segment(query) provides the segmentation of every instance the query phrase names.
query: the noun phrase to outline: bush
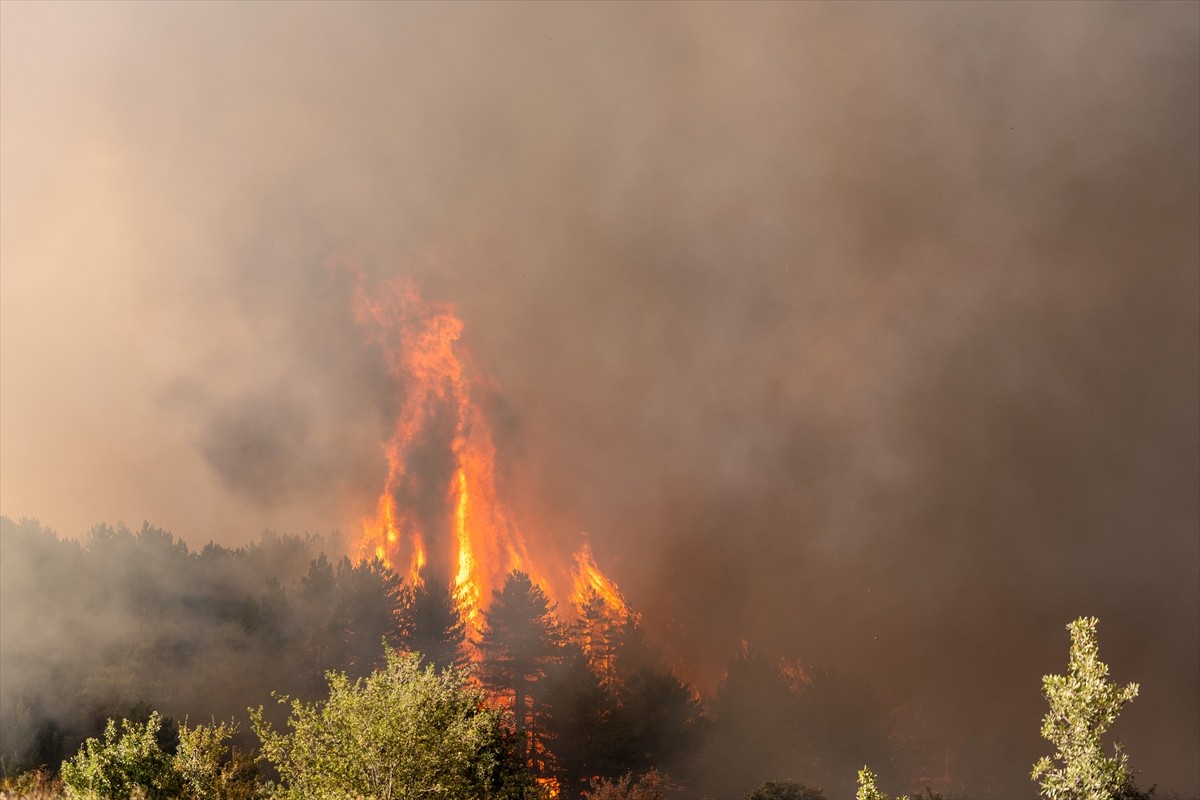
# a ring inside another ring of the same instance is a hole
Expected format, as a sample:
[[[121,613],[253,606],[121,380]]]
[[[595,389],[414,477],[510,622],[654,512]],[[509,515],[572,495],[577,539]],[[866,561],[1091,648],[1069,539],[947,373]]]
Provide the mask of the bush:
[[[63,796],[63,786],[60,780],[56,779],[50,771],[44,767],[40,767],[34,770],[7,777],[0,781],[0,800],[56,800]]]
[[[113,719],[108,720],[102,741],[92,738],[86,740],[78,753],[62,764],[61,775],[67,797],[91,800],[127,800],[133,796],[150,800],[241,800],[255,796],[257,786],[253,761],[235,751],[226,759],[228,749],[225,743],[236,731],[235,724],[210,726],[180,727],[177,752],[172,755],[163,750],[158,741],[163,717],[153,711],[144,725],[123,718],[119,727]]]
[[[825,800],[821,789],[807,787],[803,784],[791,781],[783,781],[781,782],[767,782],[745,796],[745,800]]]
[[[468,672],[449,667],[438,674],[433,667],[420,668],[420,654],[402,654],[388,647],[385,668],[353,683],[344,673],[328,672],[329,700],[308,704],[280,696],[280,703],[291,703],[287,732],[276,732],[263,718],[263,709],[252,712],[253,729],[262,741],[263,756],[276,766],[283,784],[275,789],[276,796],[287,798],[371,797],[380,800],[421,797],[433,800],[504,800],[536,796],[534,785],[519,757],[518,737],[502,725],[500,712],[487,707],[482,691],[468,684]]]
[[[87,739],[78,753],[62,764],[61,775],[68,797],[110,800],[128,800],[135,792],[150,800],[169,800],[182,794],[182,784],[173,764],[172,757],[161,749],[157,739],[163,718],[154,711],[144,725],[122,719],[119,734],[117,724],[110,718],[107,722],[102,741],[94,738]]]
[[[173,762],[183,788],[184,797],[194,800],[248,800],[256,795],[258,785],[255,758],[231,748],[226,743],[237,731],[236,723],[190,727],[186,723],[179,728],[179,746]]]
[[[585,800],[665,800],[665,778],[655,770],[651,770],[634,781],[631,773],[617,780],[602,779],[593,781],[591,790],[584,793]]]

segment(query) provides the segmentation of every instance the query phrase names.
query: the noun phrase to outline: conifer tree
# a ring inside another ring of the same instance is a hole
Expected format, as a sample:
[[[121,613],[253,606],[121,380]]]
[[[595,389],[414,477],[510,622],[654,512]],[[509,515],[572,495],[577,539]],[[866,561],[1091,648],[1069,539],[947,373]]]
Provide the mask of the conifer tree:
[[[403,613],[405,631],[403,642],[406,649],[421,653],[424,663],[434,665],[439,671],[448,667],[462,668],[468,661],[466,649],[467,641],[465,626],[459,607],[447,584],[429,577],[408,593]]]
[[[482,680],[489,689],[511,703],[517,730],[527,734],[527,752],[531,760],[536,760],[548,750],[541,718],[544,704],[545,677],[548,670],[560,657],[564,638],[561,625],[554,613],[554,605],[543,591],[523,572],[515,571],[509,574],[502,589],[495,590],[491,607],[484,612],[485,623],[480,642]]]
[[[599,678],[604,688],[611,691],[615,690],[617,682],[617,654],[624,632],[624,622],[619,611],[611,607],[599,593],[588,587],[581,601],[575,602],[576,620],[570,627],[571,638],[579,643],[592,669]]]
[[[345,640],[343,661],[335,666],[346,669],[353,677],[365,676],[383,663],[384,651],[380,645],[382,639],[394,645],[398,640],[403,621],[401,616],[403,595],[401,577],[379,559],[354,563],[344,557],[338,564],[335,580],[336,615],[344,628],[341,633]]]

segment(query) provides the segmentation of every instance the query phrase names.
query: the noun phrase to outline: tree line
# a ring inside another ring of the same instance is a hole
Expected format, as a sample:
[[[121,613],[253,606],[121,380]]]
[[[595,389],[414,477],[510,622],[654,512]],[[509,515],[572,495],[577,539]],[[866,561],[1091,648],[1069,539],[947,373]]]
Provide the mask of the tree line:
[[[863,760],[903,773],[906,767],[888,731],[886,710],[862,685],[838,673],[792,671],[744,646],[711,696],[704,697],[665,665],[634,613],[618,613],[596,594],[585,595],[566,622],[542,589],[524,573],[512,572],[490,601],[478,636],[467,629],[449,587],[432,577],[413,587],[381,563],[327,558],[336,543],[318,537],[265,534],[246,548],[207,547],[194,551],[161,529],[99,526],[78,541],[59,538],[33,521],[0,520],[0,764],[7,780],[41,766],[83,786],[159,781],[165,796],[256,797],[267,787],[286,796],[335,796],[324,780],[366,754],[374,765],[358,771],[384,783],[353,784],[362,796],[397,796],[379,788],[400,779],[378,766],[388,746],[411,753],[417,739],[430,745],[438,762],[460,766],[436,779],[465,797],[532,797],[553,787],[560,798],[648,797],[671,790],[678,796],[739,797],[758,785],[756,797],[813,799],[814,790],[794,782],[761,783],[767,777],[805,778],[808,784],[843,794]],[[348,722],[372,734],[353,747],[322,734]],[[114,753],[137,754],[139,782],[120,771],[108,776]]]

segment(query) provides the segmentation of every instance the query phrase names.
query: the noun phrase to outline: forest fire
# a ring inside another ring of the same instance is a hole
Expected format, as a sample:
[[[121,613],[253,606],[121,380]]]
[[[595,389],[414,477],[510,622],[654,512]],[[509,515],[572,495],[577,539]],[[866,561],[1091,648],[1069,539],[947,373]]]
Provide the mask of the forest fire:
[[[572,601],[577,607],[583,605],[592,593],[598,596],[613,610],[623,615],[628,614],[628,609],[615,583],[605,576],[594,563],[589,545],[586,541],[575,555],[575,566],[572,570],[574,586],[571,597]]]
[[[463,325],[449,304],[425,301],[412,281],[403,277],[381,283],[373,293],[366,291],[363,273],[351,268],[355,280],[354,312],[370,343],[381,348],[396,389],[397,412],[392,433],[384,448],[389,470],[373,517],[364,518],[357,553],[363,559],[377,558],[406,575],[412,585],[422,584],[427,570],[448,581],[465,620],[477,632],[482,626],[481,611],[512,570],[524,571],[552,597],[578,601],[589,587],[617,612],[626,613],[626,606],[614,582],[597,567],[586,542],[574,556],[575,567],[558,569],[557,558],[548,553],[531,558],[528,546],[511,514],[498,495],[495,476],[496,454],[491,426],[481,407],[482,379],[460,342]]]

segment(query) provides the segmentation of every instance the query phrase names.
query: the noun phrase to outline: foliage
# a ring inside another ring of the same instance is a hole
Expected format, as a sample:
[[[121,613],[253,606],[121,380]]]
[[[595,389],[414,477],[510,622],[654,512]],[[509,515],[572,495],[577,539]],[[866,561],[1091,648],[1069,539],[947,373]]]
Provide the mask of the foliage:
[[[248,754],[232,749],[226,743],[238,732],[236,723],[189,727],[185,722],[179,729],[179,746],[174,759],[174,766],[179,775],[185,796],[194,800],[248,800],[256,795],[257,784],[257,771],[254,758]]]
[[[824,800],[824,794],[820,788],[810,788],[801,783],[790,781],[775,782],[770,781],[765,783],[745,796],[745,800]]]
[[[858,772],[858,788],[856,794],[856,800],[890,800],[888,796],[879,789],[876,784],[877,778],[876,774],[866,765]]]
[[[62,764],[61,775],[69,797],[121,800],[130,797],[136,790],[150,800],[176,798],[182,794],[182,783],[171,756],[162,750],[157,738],[162,725],[162,717],[155,711],[146,723],[141,724],[122,719],[119,732],[115,720],[108,719],[102,741],[90,737],[77,754]]]
[[[1114,800],[1153,800],[1157,790],[1157,785],[1151,785],[1149,789],[1143,790],[1138,787],[1134,778],[1130,775],[1118,790],[1114,796]]]
[[[63,797],[64,789],[61,780],[57,779],[46,766],[11,776],[0,780],[0,800],[56,800]]]
[[[407,591],[401,613],[404,631],[400,640],[405,650],[420,652],[425,663],[440,669],[448,667],[462,668],[467,665],[465,624],[457,603],[447,584],[433,577],[426,577],[421,584]]]
[[[1080,617],[1067,625],[1071,638],[1068,672],[1066,676],[1048,675],[1043,678],[1043,691],[1051,707],[1043,721],[1041,733],[1056,748],[1053,757],[1044,756],[1034,765],[1031,776],[1034,781],[1040,780],[1041,793],[1048,800],[1111,800],[1129,781],[1127,758],[1118,745],[1112,758],[1104,756],[1102,737],[1115,720],[1121,708],[1137,696],[1138,686],[1135,682],[1122,687],[1108,680],[1108,667],[1098,659],[1097,617]]]
[[[437,673],[432,666],[421,668],[418,654],[404,654],[388,648],[384,669],[353,682],[343,673],[328,673],[329,699],[308,704],[280,696],[280,703],[290,703],[289,732],[277,732],[264,720],[262,707],[252,713],[252,726],[262,742],[262,755],[278,769],[283,785],[277,789],[278,797],[293,798],[366,796],[383,800],[407,798],[444,798],[452,800],[532,797],[531,780],[515,756],[515,737],[502,726],[500,713],[485,707],[483,693],[469,684],[467,672],[450,668]]]
[[[578,644],[568,641],[559,660],[547,673],[545,699],[547,715],[547,735],[552,740],[557,778],[563,797],[577,798],[590,779],[596,776],[610,777],[627,771],[614,755],[614,704],[612,694],[605,691]]]
[[[54,768],[90,737],[102,737],[106,717],[145,720],[129,711],[138,702],[205,720],[237,718],[276,690],[310,700],[325,689],[324,671],[337,668],[358,677],[382,663],[381,638],[397,639],[402,579],[380,562],[320,559],[324,539],[266,534],[247,546],[233,549],[211,544],[193,551],[169,534],[153,527],[98,526],[81,539],[63,539],[34,522],[0,517],[0,719],[0,768],[8,775],[42,764]]]
[[[481,654],[480,675],[486,687],[497,696],[510,703],[517,731],[522,735],[524,757],[539,777],[552,779],[554,770],[546,721],[548,709],[546,676],[561,659],[565,637],[562,626],[554,612],[555,606],[541,589],[524,572],[512,571],[502,588],[493,592],[493,603],[483,614],[485,622],[480,641]]]
[[[704,729],[703,712],[690,687],[668,671],[644,667],[634,673],[621,685],[618,693],[619,705],[615,721],[622,738],[620,761],[628,767],[639,769],[681,763],[697,743]]]
[[[651,770],[634,780],[631,772],[618,779],[598,779],[593,781],[592,788],[582,796],[587,800],[664,800],[666,789],[666,778],[655,770]]]
[[[396,641],[403,595],[400,577],[378,560],[355,563],[344,557],[334,567],[323,552],[310,565],[308,573],[299,581],[295,598],[297,616],[305,621],[296,638],[301,662],[307,666],[306,679],[315,695],[324,687],[324,674],[331,669],[344,669],[357,678],[374,671],[382,656],[380,640]]]
[[[23,698],[18,698],[0,719],[0,774],[8,775],[17,773],[28,767],[29,755],[37,733],[36,726],[30,708]]]
[[[174,756],[162,747],[163,718],[156,712],[151,712],[145,724],[122,719],[119,726],[109,718],[102,741],[94,738],[86,740],[76,755],[62,764],[61,776],[68,797],[124,799],[134,795],[152,800],[159,798],[194,800],[238,800],[254,797],[257,784],[253,760],[234,751],[229,759],[226,743],[236,731],[235,724],[180,726],[178,733],[178,745]]]
[[[616,685],[617,655],[623,624],[620,614],[594,589],[589,587],[585,592],[583,598],[575,603],[577,619],[570,629],[572,639],[578,642],[586,656],[593,671],[599,678],[604,689],[611,689]]]
[[[527,574],[515,571],[509,574],[502,589],[495,591],[492,606],[484,612],[485,625],[479,645],[484,657],[481,671],[483,680],[492,690],[512,697],[517,729],[524,729],[533,715],[537,685],[560,655],[564,637],[561,625],[554,614],[554,606],[541,588],[532,582]]]

